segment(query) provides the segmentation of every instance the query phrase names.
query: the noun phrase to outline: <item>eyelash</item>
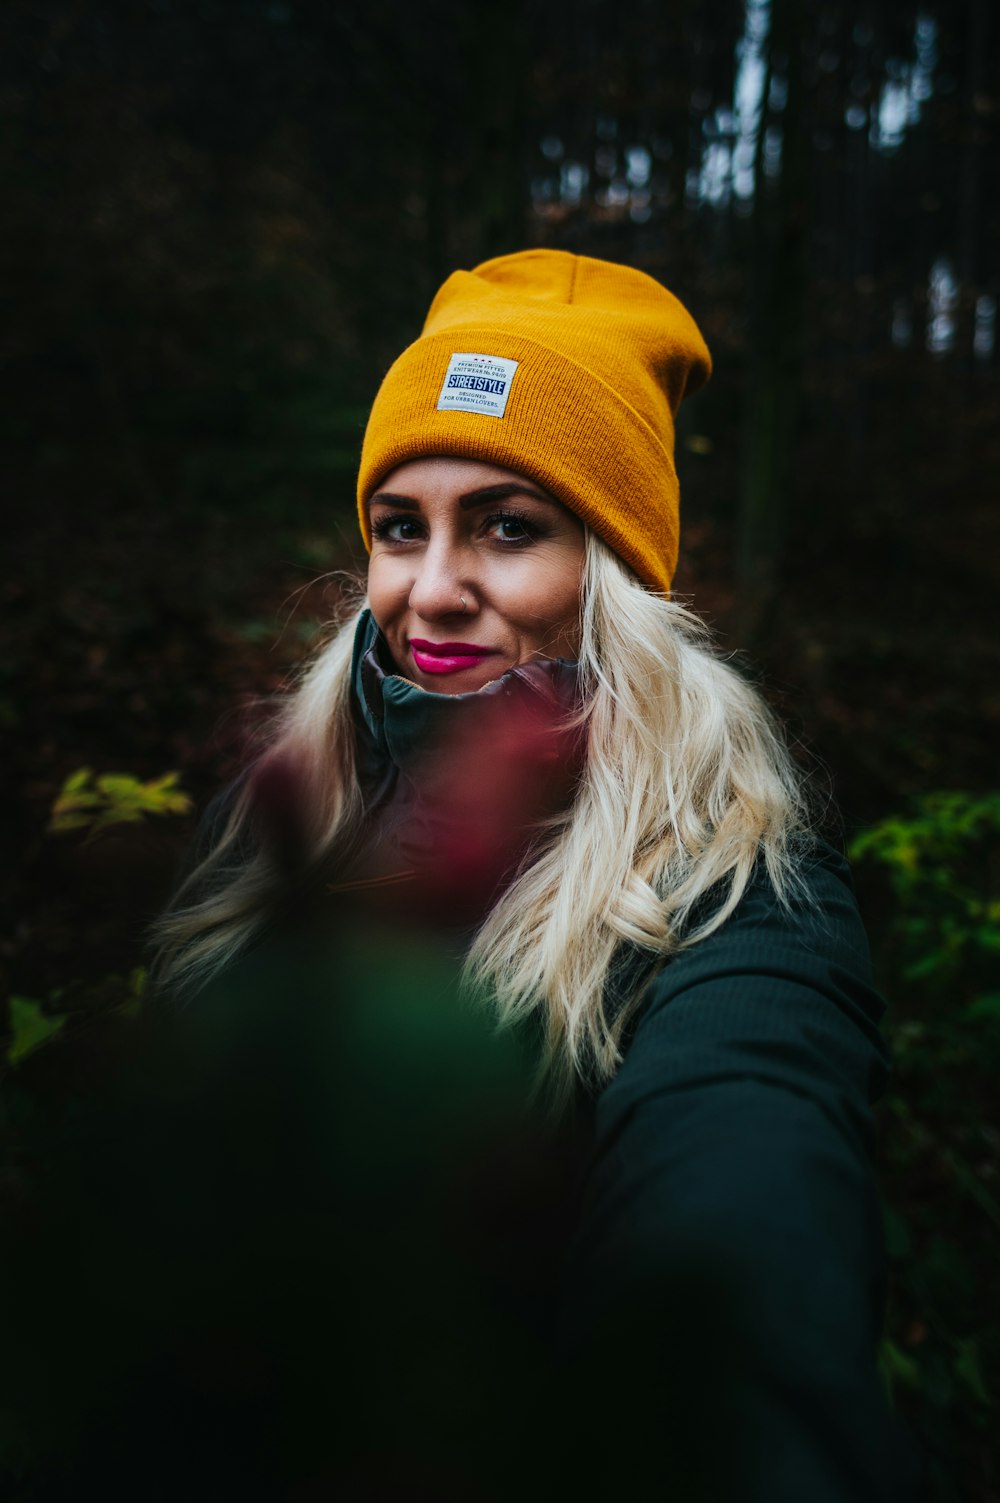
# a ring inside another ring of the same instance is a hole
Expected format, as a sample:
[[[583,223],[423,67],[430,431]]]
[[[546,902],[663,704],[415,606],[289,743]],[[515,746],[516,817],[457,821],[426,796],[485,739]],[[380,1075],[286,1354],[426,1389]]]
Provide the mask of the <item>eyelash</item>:
[[[512,508],[503,508],[492,513],[483,520],[485,530],[506,522],[518,523],[524,531],[522,536],[500,540],[505,547],[513,548],[533,542],[541,535],[543,529],[527,512]],[[373,538],[389,543],[405,544],[416,539],[392,537],[392,528],[403,522],[415,523],[417,519],[407,513],[397,513],[381,517],[371,525]]]

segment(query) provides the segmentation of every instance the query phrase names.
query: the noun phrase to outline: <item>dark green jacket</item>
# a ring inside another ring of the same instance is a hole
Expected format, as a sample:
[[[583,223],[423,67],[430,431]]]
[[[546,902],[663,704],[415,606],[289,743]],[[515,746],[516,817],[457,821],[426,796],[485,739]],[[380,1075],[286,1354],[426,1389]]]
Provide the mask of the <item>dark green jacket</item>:
[[[779,903],[762,864],[736,912],[716,934],[673,957],[652,981],[618,1073],[594,1104],[580,1212],[559,1297],[563,1348],[571,1368],[589,1372],[607,1424],[631,1437],[606,1471],[607,1496],[626,1490],[623,1469],[703,1497],[815,1503],[911,1496],[912,1480],[897,1447],[875,1363],[886,1281],[871,1105],[883,1091],[890,1062],[878,1027],[884,1005],[873,986],[869,952],[846,861],[819,841],[801,856],[802,893],[787,908]],[[429,695],[380,671],[371,628],[360,644],[356,671],[367,752],[403,782],[412,752],[477,697]],[[569,665],[549,665],[549,684],[570,696]]]
[[[871,1104],[884,1088],[888,1059],[877,1029],[883,1005],[873,990],[868,952],[846,864],[832,849],[819,844],[804,865],[807,900],[782,909],[763,870],[720,932],[670,960],[652,985],[621,1069],[597,1102],[593,1155],[574,1256],[568,1323],[589,1342],[599,1333],[622,1369],[635,1362],[650,1378],[644,1393],[658,1395],[695,1490],[692,1496],[778,1500],[852,1500],[915,1496],[906,1458],[898,1452],[874,1360],[886,1293],[881,1218],[874,1172]],[[680,1379],[669,1354],[679,1348],[687,1354]]]
[[[886,1283],[871,1107],[885,1085],[889,1059],[878,1029],[884,1005],[873,988],[869,954],[846,862],[819,840],[801,854],[802,892],[787,907],[779,903],[762,864],[734,915],[712,936],[671,958],[650,983],[615,1079],[594,1100],[581,1097],[569,1156],[557,1157],[566,1182],[541,1197],[559,1207],[557,1230],[513,1201],[496,1217],[511,1253],[498,1272],[489,1299],[510,1299],[523,1325],[526,1304],[546,1310],[532,1328],[545,1346],[546,1393],[527,1383],[533,1406],[551,1404],[570,1431],[573,1485],[586,1496],[638,1496],[640,1488],[719,1503],[855,1503],[917,1496],[906,1452],[895,1432],[875,1365]],[[526,704],[558,709],[573,704],[576,677],[569,663],[530,664],[475,695],[430,695],[391,673],[369,617],[359,632],[354,667],[362,777],[372,818],[369,842],[349,870],[361,883],[410,874],[410,894],[437,880],[432,853],[449,840],[447,800],[426,799],[427,751],[455,740],[491,700],[514,713]],[[417,1053],[396,1060],[395,1084],[375,1115],[381,1121],[404,1099],[408,1123],[419,1139],[421,1112],[434,1112]],[[369,949],[372,971],[406,987],[407,934],[381,913],[347,908],[384,938]],[[347,892],[321,900],[329,913],[371,889],[346,883]],[[533,1257],[544,1270],[534,1285],[524,1275]],[[501,867],[521,850],[516,837],[502,854]],[[380,945],[396,953],[385,971]],[[488,1155],[479,1189],[490,1188]],[[461,1106],[450,1129],[462,1134]]]

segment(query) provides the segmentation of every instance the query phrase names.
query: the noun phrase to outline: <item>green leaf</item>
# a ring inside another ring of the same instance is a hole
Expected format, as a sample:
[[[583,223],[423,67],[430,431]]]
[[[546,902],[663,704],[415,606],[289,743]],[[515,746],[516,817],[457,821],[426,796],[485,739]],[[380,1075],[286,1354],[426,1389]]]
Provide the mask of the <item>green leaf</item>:
[[[80,813],[54,814],[48,829],[56,834],[79,828],[85,828],[92,824],[92,819],[88,814]]]
[[[135,968],[130,972],[128,980],[129,988],[129,994],[118,1010],[121,1015],[130,1020],[140,1016],[142,1000],[146,990],[148,981],[147,969],[141,966]]]
[[[41,1003],[32,999],[20,996],[11,996],[9,1002],[11,1039],[7,1049],[7,1062],[14,1066],[61,1030],[67,1020],[65,1015],[48,1016],[43,1012]]]
[[[985,1386],[981,1371],[978,1348],[978,1337],[972,1336],[958,1342],[958,1353],[954,1360],[953,1369],[956,1376],[966,1384],[977,1399],[984,1405],[992,1406],[992,1402]]]
[[[120,803],[116,808],[102,811],[93,821],[95,829],[105,828],[114,824],[142,823],[143,812],[141,809],[128,807]]]
[[[103,774],[97,778],[97,786],[99,790],[111,798],[133,798],[141,786],[133,776],[122,774]]]
[[[1000,1020],[1000,993],[989,993],[976,998],[966,1007],[964,1016],[970,1021],[995,1021]]]
[[[49,829],[53,834],[88,827],[92,833],[118,823],[137,823],[146,815],[187,814],[193,802],[179,787],[179,773],[172,771],[144,783],[127,773],[104,773],[95,779],[91,769],[85,767],[70,775],[52,807]]]
[[[160,792],[167,792],[177,787],[179,780],[179,772],[173,771],[163,775],[158,779],[148,781],[144,786],[148,793],[153,794]]]
[[[918,1363],[889,1338],[884,1338],[879,1345],[877,1356],[877,1366],[890,1399],[897,1384],[918,1392],[921,1387],[921,1371]]]

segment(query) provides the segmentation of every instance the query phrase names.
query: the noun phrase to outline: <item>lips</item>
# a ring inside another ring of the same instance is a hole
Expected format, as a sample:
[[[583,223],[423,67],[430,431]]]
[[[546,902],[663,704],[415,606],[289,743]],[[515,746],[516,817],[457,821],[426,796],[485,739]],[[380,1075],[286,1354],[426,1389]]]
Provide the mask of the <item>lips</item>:
[[[409,644],[415,664],[421,672],[431,674],[446,674],[458,672],[477,666],[485,657],[495,655],[495,650],[464,642],[451,642],[435,643],[419,639],[410,639]]]

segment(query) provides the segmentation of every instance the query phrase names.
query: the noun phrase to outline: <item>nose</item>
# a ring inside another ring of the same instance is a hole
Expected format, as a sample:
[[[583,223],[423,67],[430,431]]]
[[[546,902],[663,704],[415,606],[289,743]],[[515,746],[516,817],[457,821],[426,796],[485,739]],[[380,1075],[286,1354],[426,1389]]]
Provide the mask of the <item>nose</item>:
[[[450,616],[473,615],[477,609],[476,592],[466,553],[455,541],[441,539],[432,542],[420,555],[416,563],[408,603],[411,609],[424,620],[437,621]]]

